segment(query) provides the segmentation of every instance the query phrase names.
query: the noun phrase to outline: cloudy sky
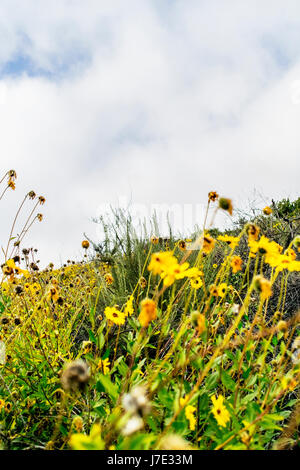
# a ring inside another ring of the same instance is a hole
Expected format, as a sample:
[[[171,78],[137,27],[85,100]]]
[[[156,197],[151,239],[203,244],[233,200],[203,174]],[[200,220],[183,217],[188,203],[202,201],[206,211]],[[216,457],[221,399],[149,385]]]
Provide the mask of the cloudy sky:
[[[83,231],[96,240],[98,231],[91,221],[109,203],[116,205],[127,200],[139,207],[151,208],[153,204],[202,205],[211,189],[232,198],[235,205],[244,204],[255,190],[262,196],[261,204],[284,197],[299,197],[300,113],[300,7],[299,0],[151,0],[0,0],[0,150],[1,172],[14,168],[18,175],[16,191],[10,191],[1,203],[0,242],[5,245],[13,216],[24,193],[32,189],[46,197],[47,203],[42,209],[45,220],[33,228],[25,243],[39,247],[43,263],[79,256]]]

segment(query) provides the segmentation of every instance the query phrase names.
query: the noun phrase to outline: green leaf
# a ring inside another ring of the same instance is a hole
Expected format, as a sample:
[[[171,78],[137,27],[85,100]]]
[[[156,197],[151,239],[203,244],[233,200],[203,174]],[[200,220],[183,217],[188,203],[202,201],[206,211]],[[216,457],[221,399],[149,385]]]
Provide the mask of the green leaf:
[[[91,341],[96,344],[96,338],[93,332],[91,331],[93,330],[89,330],[88,333],[89,333],[89,337],[90,341]]]
[[[105,340],[103,333],[100,333],[98,336],[98,344],[99,350],[102,350],[103,346],[104,346]]]
[[[222,371],[221,374],[221,380],[226,389],[231,390],[229,391],[234,391],[236,387],[236,384],[234,380],[224,371]]]
[[[125,362],[122,356],[120,362],[117,367],[119,372],[123,377],[126,376],[127,373],[129,368]]]
[[[206,381],[206,386],[204,387],[208,390],[210,390],[215,387],[218,382],[219,378],[219,372],[215,372],[211,374]]]
[[[102,374],[100,374],[100,376],[96,386],[97,391],[107,393],[113,401],[115,403],[118,397],[118,389],[117,385],[112,383],[111,379],[107,376]]]

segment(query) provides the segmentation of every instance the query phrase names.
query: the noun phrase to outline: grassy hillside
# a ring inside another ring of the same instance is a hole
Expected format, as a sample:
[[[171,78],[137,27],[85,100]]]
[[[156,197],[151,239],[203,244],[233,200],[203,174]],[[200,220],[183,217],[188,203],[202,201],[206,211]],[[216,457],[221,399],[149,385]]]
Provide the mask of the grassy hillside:
[[[87,239],[82,241],[82,262],[69,261],[57,270],[51,263],[45,270],[39,270],[35,250],[24,247],[23,239],[32,223],[43,219],[37,212],[46,200],[32,192],[25,196],[34,205],[25,227],[15,237],[13,227],[7,248],[3,250],[2,275],[0,293],[0,442],[3,449],[221,449],[249,449],[294,448],[298,447],[300,348],[299,323],[299,262],[300,241],[298,229],[299,201],[274,203],[256,216],[241,220],[227,233],[206,229],[187,240],[179,240],[170,233],[169,239],[161,239],[151,234],[137,236],[130,219],[116,211],[114,223],[106,224],[102,218],[106,238],[100,246]],[[211,192],[207,205],[232,214],[232,202]],[[3,196],[15,186],[16,174],[9,171],[3,179]]]

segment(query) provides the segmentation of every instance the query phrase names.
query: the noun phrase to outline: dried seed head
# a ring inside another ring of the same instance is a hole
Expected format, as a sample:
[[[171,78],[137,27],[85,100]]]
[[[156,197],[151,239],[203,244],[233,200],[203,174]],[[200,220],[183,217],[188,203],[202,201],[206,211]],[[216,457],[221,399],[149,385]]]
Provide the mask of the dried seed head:
[[[36,193],[34,191],[30,191],[28,194],[29,199],[33,200],[36,196]]]
[[[144,423],[143,419],[139,416],[138,415],[134,415],[129,419],[124,427],[123,426],[122,432],[123,436],[129,436],[135,432],[140,430],[144,427]]]
[[[19,285],[15,287],[15,291],[17,295],[19,295],[23,293],[23,289],[21,285],[20,287]]]
[[[169,434],[161,439],[159,446],[160,451],[161,450],[192,450],[192,448],[187,441],[182,438],[181,436],[174,434]]]
[[[147,281],[144,277],[140,277],[139,282],[140,287],[143,289],[147,286]]]
[[[287,322],[283,320],[280,320],[277,325],[277,330],[280,331],[286,331],[288,328]]]
[[[17,174],[16,174],[15,170],[9,170],[8,175],[9,178],[13,179],[13,180],[17,178]]]
[[[132,414],[136,414],[141,417],[146,415],[150,413],[151,406],[147,397],[145,387],[141,386],[136,386],[129,393],[124,395],[122,401],[123,408],[128,412]]]
[[[219,196],[217,193],[218,192],[212,191],[211,190],[208,194],[208,200],[213,202],[217,200]]]
[[[225,198],[220,198],[219,201],[219,207],[224,210],[228,212],[231,216],[232,215],[233,209],[233,207],[231,199]]]
[[[85,361],[81,360],[76,360],[66,365],[66,366],[61,376],[61,380],[62,386],[65,390],[69,390],[73,391],[78,390],[83,390],[88,382],[90,378],[90,369],[88,365]]]

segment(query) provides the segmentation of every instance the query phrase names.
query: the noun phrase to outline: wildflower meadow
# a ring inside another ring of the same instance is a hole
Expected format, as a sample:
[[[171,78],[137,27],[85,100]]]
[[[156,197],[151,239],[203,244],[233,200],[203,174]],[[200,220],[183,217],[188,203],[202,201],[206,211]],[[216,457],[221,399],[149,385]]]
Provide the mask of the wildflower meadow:
[[[98,244],[86,236],[77,242],[83,252],[81,261],[68,260],[63,266],[56,266],[49,260],[47,267],[39,268],[38,247],[29,247],[29,233],[33,224],[43,223],[43,208],[47,198],[30,190],[12,218],[9,239],[1,242],[0,325],[0,447],[5,450],[272,450],[299,448],[300,404],[299,399],[300,349],[299,271],[300,266],[299,201],[272,202],[255,216],[232,226],[232,230],[221,231],[214,227],[214,215],[220,210],[232,217],[236,208],[231,200],[212,190],[208,195],[206,217],[199,222],[201,229],[182,239],[170,231],[170,237],[161,238],[155,230],[138,235],[129,217],[116,210],[114,222],[98,221],[104,228],[105,238]],[[9,197],[18,181],[16,172],[10,169],[1,180],[0,201]],[[29,213],[23,226],[19,226],[19,214]]]

